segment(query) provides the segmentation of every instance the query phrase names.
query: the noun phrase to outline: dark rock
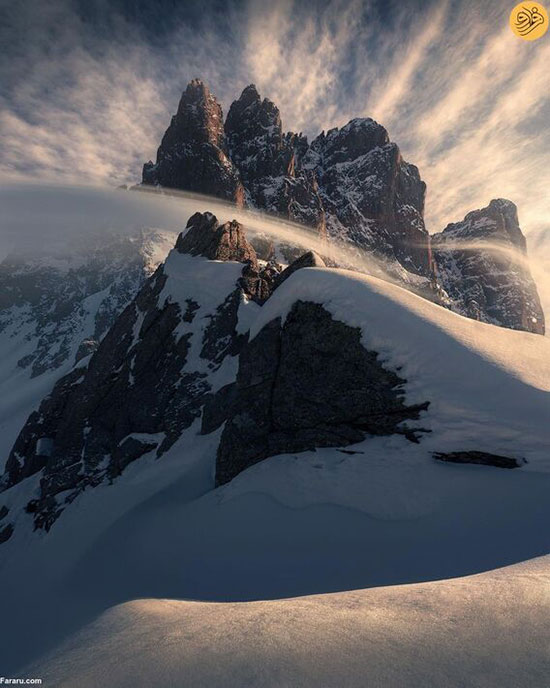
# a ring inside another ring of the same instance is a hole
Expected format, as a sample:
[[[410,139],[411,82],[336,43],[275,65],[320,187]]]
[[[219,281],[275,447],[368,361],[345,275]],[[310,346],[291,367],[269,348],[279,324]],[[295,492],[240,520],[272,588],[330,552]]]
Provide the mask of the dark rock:
[[[4,519],[5,517],[9,512],[9,508],[4,505],[3,504],[0,508],[0,520]]]
[[[148,162],[143,166],[142,184],[191,191],[220,197],[242,205],[244,198],[244,191],[237,171],[227,155],[223,125],[223,116],[221,107],[202,81],[195,79],[190,82],[182,95],[176,115],[174,115],[158,149],[156,163]]]
[[[205,330],[203,337],[203,344],[200,354],[201,358],[207,359],[212,370],[217,369],[228,355],[233,356],[238,354],[242,346],[246,341],[246,335],[238,335],[236,331],[238,320],[238,310],[242,296],[242,289],[236,288],[217,309]]]
[[[437,280],[449,295],[453,309],[468,317],[514,329],[543,334],[545,330],[544,316],[536,286],[526,262],[526,242],[519,226],[516,206],[508,200],[498,199],[491,201],[488,207],[468,213],[462,222],[450,224],[441,233],[432,236],[432,249],[437,268]]]
[[[77,363],[83,359],[91,355],[96,351],[99,346],[99,342],[94,339],[86,339],[81,342],[78,348],[77,352],[75,356],[75,363]]]
[[[186,303],[187,307],[185,312],[182,317],[183,322],[191,323],[194,320],[196,311],[201,307],[197,302],[192,299],[186,299]]]
[[[215,394],[209,395],[205,402],[203,409],[201,429],[201,434],[208,434],[219,428],[231,414],[236,402],[237,396],[237,389],[235,383],[231,383],[219,389]]]
[[[57,426],[66,409],[75,388],[82,381],[83,369],[77,368],[56,383],[51,393],[42,401],[38,410],[31,413],[25,425],[19,434],[8,457],[5,468],[9,486],[13,485],[43,469],[50,458],[40,450],[40,441],[44,438],[52,438],[56,436]]]
[[[0,545],[8,540],[9,540],[12,535],[14,530],[13,525],[10,523],[0,529]]]
[[[270,264],[260,269],[259,267],[249,263],[243,270],[242,277],[239,282],[242,289],[247,296],[261,305],[268,299],[272,291],[274,281],[279,272],[276,265]]]
[[[448,453],[434,452],[433,455],[437,461],[466,464],[477,464],[509,469],[521,467],[525,463],[525,460],[497,455],[490,453],[478,451],[465,451],[461,452],[454,452]]]
[[[326,446],[343,446],[362,441],[366,435],[405,434],[414,432],[402,425],[405,420],[417,419],[428,403],[411,406],[404,405],[402,385],[406,382],[378,362],[376,352],[367,351],[362,345],[360,330],[336,321],[319,305],[297,301],[282,327],[280,319],[272,320],[241,352],[235,391],[225,390],[219,406],[228,414],[218,450],[216,468],[216,483],[221,484],[229,481],[244,469],[265,458],[281,453],[301,451]],[[205,430],[219,426],[223,413],[206,423]],[[215,396],[209,403],[216,404]]]
[[[326,267],[326,265],[322,258],[313,251],[308,251],[294,261],[274,279],[273,287],[273,291],[277,288],[296,271],[303,268],[314,267]]]

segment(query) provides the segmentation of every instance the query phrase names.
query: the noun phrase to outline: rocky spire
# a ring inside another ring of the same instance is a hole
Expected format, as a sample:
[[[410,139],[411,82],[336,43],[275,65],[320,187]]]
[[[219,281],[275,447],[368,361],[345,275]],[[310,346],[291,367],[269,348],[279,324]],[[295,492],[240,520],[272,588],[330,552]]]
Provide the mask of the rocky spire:
[[[440,233],[432,236],[432,249],[437,268],[437,280],[448,294],[455,310],[469,317],[515,329],[544,334],[545,328],[544,316],[536,286],[525,260],[526,250],[526,241],[519,225],[517,209],[514,203],[505,199],[494,199],[483,209],[469,212],[461,222],[451,223]]]
[[[423,218],[426,187],[416,167],[404,161],[396,144],[390,141],[386,129],[370,118],[356,118],[341,128],[335,128],[323,133],[313,141],[302,163],[305,168],[313,171],[318,181],[327,218],[328,234],[355,244],[367,251],[374,251],[378,256],[401,264],[407,271],[426,276],[432,272],[428,245],[429,241]]]
[[[242,185],[237,171],[227,156],[223,126],[223,115],[221,107],[206,85],[198,79],[194,79],[188,85],[181,98],[176,115],[174,115],[158,149],[156,163],[148,162],[143,167],[143,184],[192,191],[216,196],[242,204],[244,196]]]
[[[231,104],[225,124],[225,130],[230,157],[238,169],[246,189],[249,204],[285,218],[316,228],[321,236],[325,236],[325,216],[314,173],[301,169],[300,161],[307,149],[307,139],[300,134],[283,133],[280,111],[273,102],[266,98],[261,98],[255,85],[251,84],[245,88],[238,99]]]
[[[290,142],[283,136],[281,118],[278,108],[268,99],[261,99],[255,86],[251,84],[244,89],[239,99],[233,102],[229,110],[225,124],[225,131],[231,156],[241,173],[246,186],[256,182],[261,178],[277,176],[287,174],[291,165],[293,156],[293,148]]]

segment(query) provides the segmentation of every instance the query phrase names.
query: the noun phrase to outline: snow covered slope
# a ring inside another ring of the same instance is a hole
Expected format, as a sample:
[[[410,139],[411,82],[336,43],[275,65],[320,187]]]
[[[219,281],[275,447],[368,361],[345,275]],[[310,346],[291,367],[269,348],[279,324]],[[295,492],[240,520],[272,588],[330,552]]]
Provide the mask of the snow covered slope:
[[[550,598],[550,580],[547,558],[463,579],[264,602],[215,604],[161,599],[142,599],[111,608],[44,660],[26,669],[26,675],[43,677],[46,686],[92,688],[105,684],[118,688],[159,683],[167,687],[240,688],[273,688],[282,686],[368,688],[442,688],[482,687],[487,688],[544,687],[550,668],[548,645]]]

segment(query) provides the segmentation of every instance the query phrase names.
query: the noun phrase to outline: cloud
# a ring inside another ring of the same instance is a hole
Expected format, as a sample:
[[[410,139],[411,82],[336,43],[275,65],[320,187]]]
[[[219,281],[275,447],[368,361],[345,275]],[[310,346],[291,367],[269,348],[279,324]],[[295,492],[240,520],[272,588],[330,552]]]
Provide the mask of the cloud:
[[[357,116],[373,116],[384,124],[407,160],[418,165],[428,187],[426,218],[429,231],[438,231],[470,210],[487,204],[492,197],[507,197],[517,203],[524,232],[533,236],[550,225],[549,171],[550,155],[546,123],[550,115],[550,44],[544,40],[531,43],[516,38],[508,28],[508,8],[498,0],[481,3],[439,1],[402,3],[373,0],[337,0],[306,3],[290,0],[231,2],[200,13],[187,22],[182,11],[163,23],[162,40],[151,41],[142,25],[115,11],[118,3],[98,5],[109,31],[90,24],[69,0],[36,3],[29,0],[10,5],[0,39],[10,57],[0,65],[0,78],[7,87],[0,101],[0,174],[112,183],[138,180],[142,163],[153,156],[186,81],[198,75],[206,80],[225,108],[251,81],[280,107],[285,128],[313,135]],[[160,4],[165,15],[170,4]]]

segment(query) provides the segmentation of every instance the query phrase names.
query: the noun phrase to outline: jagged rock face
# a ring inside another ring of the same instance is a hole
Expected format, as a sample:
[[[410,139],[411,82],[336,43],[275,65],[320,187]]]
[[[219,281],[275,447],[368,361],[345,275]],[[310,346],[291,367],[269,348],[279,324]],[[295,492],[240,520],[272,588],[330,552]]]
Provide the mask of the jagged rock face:
[[[158,149],[156,163],[148,162],[143,166],[143,184],[197,192],[215,196],[242,204],[244,196],[243,188],[237,171],[227,156],[223,126],[223,116],[221,107],[205,85],[200,80],[192,80],[182,95],[176,115],[174,115]]]
[[[255,250],[246,237],[242,226],[235,220],[219,225],[216,216],[208,213],[195,213],[189,220],[186,227],[186,232],[180,235],[176,243],[176,250],[182,253],[188,253],[194,256],[202,256],[211,260],[234,261],[245,263],[239,284],[246,296],[262,304],[268,297],[272,290],[272,283],[277,274],[272,265],[260,268]]]
[[[408,271],[422,275],[429,275],[431,271],[429,239],[423,220],[424,202],[426,187],[415,166],[403,161],[397,145],[390,142],[386,129],[371,119],[354,119],[341,129],[332,129],[327,134],[323,133],[314,140],[304,158],[303,166],[316,174],[327,219],[327,229],[330,236],[351,242],[386,259],[396,260]]]
[[[524,259],[526,255],[526,242],[519,225],[516,206],[508,200],[498,199],[491,201],[488,207],[468,213],[462,222],[449,224],[441,233],[432,236],[433,253],[437,268],[437,279],[450,297],[453,309],[468,317],[514,329],[543,334],[545,330],[544,316],[535,283]]]
[[[150,452],[161,456],[200,415],[202,407],[215,384],[216,376],[227,360],[237,355],[247,336],[237,333],[238,312],[244,290],[241,284],[243,264],[237,261],[254,254],[237,223],[220,226],[210,213],[191,217],[187,238],[181,236],[167,260],[144,285],[133,302],[128,305],[104,338],[86,366],[77,368],[58,382],[53,391],[29,418],[14,446],[6,466],[8,487],[42,470],[39,497],[29,505],[37,527],[49,528],[64,508],[85,488],[117,477],[129,463]],[[200,226],[212,228],[207,242],[193,229]]]
[[[254,85],[250,85],[243,90],[239,99],[231,104],[224,127],[231,158],[240,171],[241,177],[248,189],[259,186],[259,179],[292,174],[295,156],[293,142],[295,135],[283,135],[279,109],[267,98],[262,100]]]
[[[180,234],[176,243],[176,250],[182,253],[188,253],[194,256],[200,255],[211,260],[234,260],[240,262],[250,262],[257,267],[257,257],[254,249],[247,239],[241,225],[235,220],[219,225],[216,217],[210,213],[195,213],[188,221],[185,233]]]
[[[208,404],[203,418],[203,432],[209,432],[225,420],[216,461],[216,483],[224,484],[251,465],[270,456],[288,452],[297,452],[324,446],[343,446],[362,441],[366,434],[379,435],[401,433],[416,441],[414,430],[403,426],[403,422],[410,419],[416,420],[429,403],[406,407],[403,396],[404,380],[381,364],[376,353],[362,347],[360,330],[334,320],[321,305],[297,301],[283,323],[279,317],[267,324],[241,352],[236,383],[231,387],[222,389]]]
[[[176,340],[174,333],[181,317],[178,304],[168,304],[162,309],[157,308],[157,300],[166,280],[164,273],[160,270],[141,290],[135,302],[125,309],[92,358],[86,371],[77,369],[57,384],[52,393],[31,416],[17,440],[6,467],[12,484],[44,468],[40,484],[40,497],[35,508],[37,525],[49,526],[62,508],[54,498],[59,492],[69,491],[68,501],[87,485],[97,484],[106,477],[114,477],[132,460],[152,449],[169,447],[174,440],[177,429],[190,425],[197,413],[193,401],[205,391],[199,375],[181,375],[181,388],[186,391],[195,390],[199,393],[174,399],[175,383],[185,362],[189,346],[186,336]],[[109,459],[107,466],[103,460],[107,455]]]
[[[415,166],[404,161],[396,144],[390,141],[386,129],[372,119],[354,119],[344,126],[321,134],[309,146],[305,136],[283,132],[279,110],[270,100],[261,98],[254,85],[248,86],[231,106],[223,129],[221,123],[221,110],[202,82],[191,82],[183,96],[178,112],[163,140],[157,164],[144,170],[144,182],[220,195],[226,198],[235,196],[221,180],[230,166],[233,179],[241,180],[246,204],[317,229],[321,237],[339,241],[374,254],[383,261],[384,269],[417,292],[445,306],[451,303],[455,309],[466,316],[509,327],[544,333],[544,319],[534,284],[528,270],[485,251],[471,252],[443,250],[442,246],[458,241],[485,239],[497,240],[525,252],[524,241],[514,212],[499,201],[434,236],[433,247],[437,254],[438,275],[436,280],[430,238],[425,228],[423,217],[426,186]],[[200,153],[188,141],[196,141],[224,152],[222,158]],[[289,263],[300,255],[294,247],[279,247]],[[259,302],[265,299],[269,291],[263,282],[257,288]],[[252,280],[259,271],[251,264],[249,272]],[[183,176],[172,173],[175,169],[187,170]],[[169,172],[167,177],[162,176],[163,164]],[[265,246],[269,254],[273,254],[273,246]]]
[[[232,103],[225,124],[225,130],[231,158],[238,169],[245,186],[248,200],[251,205],[276,215],[316,228],[322,237],[325,233],[325,223],[324,212],[314,175],[299,168],[300,160],[307,148],[307,138],[293,133],[283,133],[280,113],[277,107],[267,98],[262,100],[253,84],[244,89],[239,99]]]

